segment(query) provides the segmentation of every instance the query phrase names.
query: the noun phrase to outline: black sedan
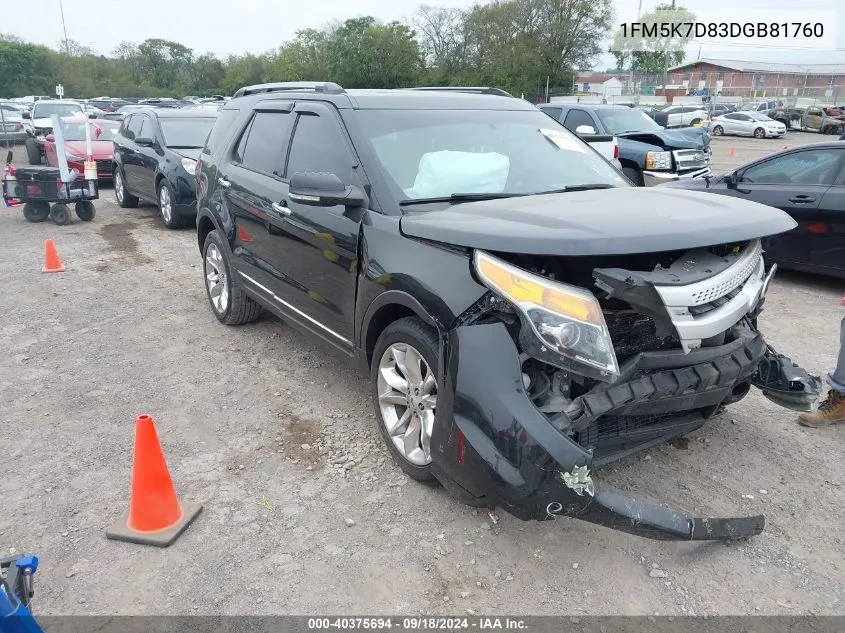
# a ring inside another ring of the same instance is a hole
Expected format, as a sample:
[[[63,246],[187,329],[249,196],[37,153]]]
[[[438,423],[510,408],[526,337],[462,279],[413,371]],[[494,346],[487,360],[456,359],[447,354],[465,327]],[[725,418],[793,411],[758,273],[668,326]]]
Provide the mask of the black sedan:
[[[769,259],[786,268],[845,278],[845,142],[826,142],[806,145],[775,154],[717,176],[669,183],[661,186],[697,190],[750,200],[782,209],[798,222],[798,226],[791,231],[767,239],[764,244]]]
[[[196,216],[196,190],[195,169],[201,150],[217,116],[217,111],[166,109],[147,109],[134,112],[124,119],[114,141],[114,186],[118,204],[124,208],[134,207],[142,200],[157,204],[163,221],[168,228],[178,228],[192,223]]]

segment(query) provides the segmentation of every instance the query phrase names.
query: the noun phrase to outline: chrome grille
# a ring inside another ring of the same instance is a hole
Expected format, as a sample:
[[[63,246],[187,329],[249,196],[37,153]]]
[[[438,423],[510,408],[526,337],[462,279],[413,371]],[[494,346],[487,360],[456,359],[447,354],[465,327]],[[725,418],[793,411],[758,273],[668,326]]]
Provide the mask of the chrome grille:
[[[699,169],[708,166],[710,162],[710,153],[703,149],[684,149],[682,150],[676,150],[672,152],[679,172],[687,171],[695,169]]]

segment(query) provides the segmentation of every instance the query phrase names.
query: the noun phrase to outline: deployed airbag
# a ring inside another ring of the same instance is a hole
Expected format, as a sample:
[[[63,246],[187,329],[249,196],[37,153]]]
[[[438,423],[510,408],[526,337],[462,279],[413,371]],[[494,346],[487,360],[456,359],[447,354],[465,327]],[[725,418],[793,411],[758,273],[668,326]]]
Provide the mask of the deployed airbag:
[[[410,198],[423,198],[449,196],[455,193],[499,193],[504,192],[509,173],[510,162],[508,157],[495,152],[468,152],[443,150],[424,154],[420,159],[418,172],[413,186],[404,192]]]

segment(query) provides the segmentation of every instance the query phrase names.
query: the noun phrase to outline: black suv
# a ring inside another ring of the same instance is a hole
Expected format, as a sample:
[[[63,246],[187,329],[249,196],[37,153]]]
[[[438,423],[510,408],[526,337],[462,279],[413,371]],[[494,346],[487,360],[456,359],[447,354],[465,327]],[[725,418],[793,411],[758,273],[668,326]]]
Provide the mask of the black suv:
[[[135,208],[141,200],[157,204],[164,224],[169,228],[177,228],[192,224],[196,214],[196,179],[195,174],[197,159],[218,115],[216,111],[166,109],[160,110],[151,108],[134,112],[124,118],[114,141],[113,169],[115,194],[119,205],[124,208]]]
[[[438,481],[466,503],[485,508],[501,507],[526,520],[569,515],[660,539],[724,539],[760,533],[764,518],[704,520],[629,498],[595,480],[591,470],[702,426],[712,414],[744,397],[754,382],[776,401],[803,408],[818,396],[819,381],[767,347],[756,324],[773,271],[765,272],[759,238],[791,229],[796,223],[780,210],[736,199],[675,190],[634,188],[607,162],[576,136],[525,101],[480,91],[346,91],[336,84],[279,84],[244,87],[224,106],[199,160],[197,228],[208,300],[218,320],[231,326],[255,320],[264,308],[333,345],[369,371],[378,424],[386,444],[405,472],[419,481]]]

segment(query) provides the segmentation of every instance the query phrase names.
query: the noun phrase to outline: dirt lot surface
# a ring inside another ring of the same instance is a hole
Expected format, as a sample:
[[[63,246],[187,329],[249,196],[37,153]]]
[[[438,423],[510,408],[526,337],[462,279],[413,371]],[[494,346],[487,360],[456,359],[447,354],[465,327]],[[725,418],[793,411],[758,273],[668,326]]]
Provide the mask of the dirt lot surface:
[[[407,480],[380,443],[364,379],[346,361],[270,316],[241,329],[219,325],[207,305],[194,232],[164,230],[153,207],[121,211],[105,189],[95,221],[64,226],[26,223],[19,209],[0,208],[0,314],[0,500],[0,553],[29,551],[41,557],[35,609],[41,614],[467,613],[554,614],[845,614],[845,541],[843,535],[845,427],[810,431],[756,392],[693,435],[686,450],[667,445],[625,461],[599,475],[633,494],[705,516],[767,515],[767,526],[761,537],[728,545],[654,542],[568,519],[545,523],[523,523],[502,512],[498,526],[439,490]],[[105,540],[105,530],[127,510],[134,423],[138,413],[153,414],[181,500],[203,502],[205,511],[171,548],[163,550]],[[842,283],[815,277],[782,273],[775,282],[761,323],[771,343],[817,373],[831,370],[836,352]],[[714,145],[717,169],[729,166],[814,136],[793,134],[784,142],[718,138]],[[45,238],[54,238],[67,272],[49,275],[40,273]]]

